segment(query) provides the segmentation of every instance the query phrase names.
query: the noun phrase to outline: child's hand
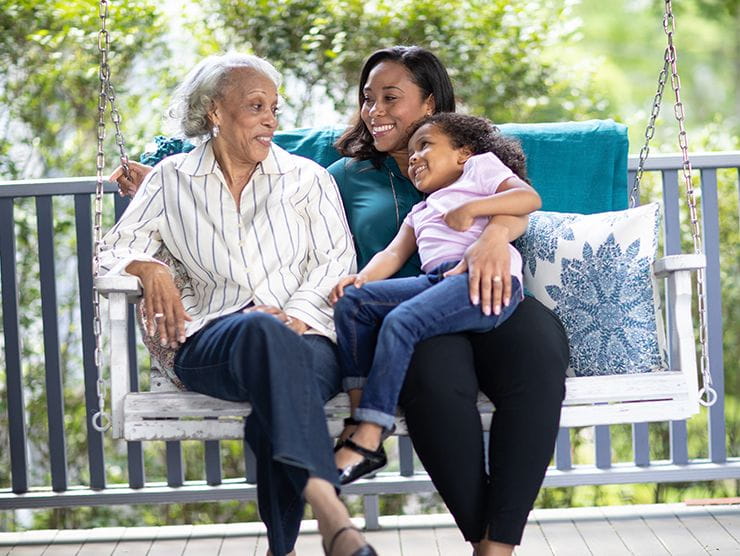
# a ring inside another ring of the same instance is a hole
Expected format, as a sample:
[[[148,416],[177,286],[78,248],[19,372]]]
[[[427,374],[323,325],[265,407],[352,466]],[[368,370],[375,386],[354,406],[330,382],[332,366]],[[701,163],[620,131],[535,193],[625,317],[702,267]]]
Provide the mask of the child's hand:
[[[457,231],[467,231],[473,224],[474,220],[474,216],[465,204],[463,204],[445,213],[443,216],[445,223],[451,228]]]
[[[359,289],[363,284],[367,282],[367,277],[361,274],[352,274],[342,278],[334,287],[330,293],[329,300],[332,305],[335,305],[339,299],[344,295],[344,288],[349,285],[352,285]]]

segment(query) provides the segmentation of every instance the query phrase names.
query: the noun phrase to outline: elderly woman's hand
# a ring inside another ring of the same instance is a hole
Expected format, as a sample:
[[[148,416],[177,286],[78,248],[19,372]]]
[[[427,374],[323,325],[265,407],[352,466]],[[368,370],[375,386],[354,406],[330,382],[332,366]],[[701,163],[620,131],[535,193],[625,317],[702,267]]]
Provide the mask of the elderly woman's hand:
[[[501,304],[508,305],[511,297],[511,258],[508,245],[511,240],[519,236],[526,229],[527,217],[511,217],[497,216],[498,222],[506,218],[507,226],[491,221],[477,241],[470,245],[466,251],[462,261],[452,269],[446,272],[444,276],[460,274],[468,270],[469,276],[469,289],[470,299],[473,304],[480,303],[482,312],[486,314],[500,314]]]
[[[243,310],[244,313],[253,312],[263,312],[274,316],[299,335],[305,334],[311,327],[300,319],[290,316],[282,310],[274,306],[266,305],[254,305]]]
[[[148,334],[153,335],[158,331],[160,336],[160,343],[164,346],[168,345],[174,349],[186,341],[185,321],[193,320],[185,311],[181,301],[180,294],[168,269],[165,265],[153,262],[135,261],[127,266],[126,271],[140,279],[143,287],[145,312],[149,326]]]
[[[133,161],[129,160],[128,163],[130,179],[125,176],[122,166],[118,166],[108,178],[108,181],[112,182],[114,181],[118,183],[120,196],[126,196],[133,197],[146,176],[152,169],[152,167]]]

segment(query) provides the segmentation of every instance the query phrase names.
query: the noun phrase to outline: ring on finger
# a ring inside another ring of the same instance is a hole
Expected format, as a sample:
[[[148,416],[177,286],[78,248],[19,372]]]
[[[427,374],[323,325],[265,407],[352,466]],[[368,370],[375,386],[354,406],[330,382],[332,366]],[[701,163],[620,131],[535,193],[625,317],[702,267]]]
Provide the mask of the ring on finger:
[[[492,279],[493,282],[496,283],[501,283],[502,281],[502,280],[501,276],[494,276]]]
[[[153,317],[155,321],[156,321],[160,319],[164,318],[165,315],[162,313],[155,313]]]

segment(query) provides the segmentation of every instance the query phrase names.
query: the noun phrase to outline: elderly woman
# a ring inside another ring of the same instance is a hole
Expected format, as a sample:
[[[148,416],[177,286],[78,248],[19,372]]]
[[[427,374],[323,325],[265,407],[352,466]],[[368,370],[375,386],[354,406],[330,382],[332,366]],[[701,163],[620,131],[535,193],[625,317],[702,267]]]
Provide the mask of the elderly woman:
[[[209,57],[192,70],[176,93],[170,114],[178,123],[184,136],[202,141],[194,151],[167,158],[149,174],[123,217],[102,241],[101,271],[134,275],[141,280],[151,335],[158,331],[162,344],[176,348],[175,372],[188,389],[223,399],[250,402],[254,408],[245,425],[245,438],[257,456],[258,502],[261,516],[267,525],[270,551],[274,555],[292,554],[306,500],[312,507],[329,556],[376,554],[352,525],[337,492],[338,478],[322,405],[340,389],[331,309],[326,297],[339,278],[354,269],[355,255],[338,192],[331,176],[316,163],[289,154],[271,142],[277,123],[279,73],[266,61],[246,54]],[[191,282],[181,293],[175,286],[170,269],[152,257],[162,244],[184,265]]]

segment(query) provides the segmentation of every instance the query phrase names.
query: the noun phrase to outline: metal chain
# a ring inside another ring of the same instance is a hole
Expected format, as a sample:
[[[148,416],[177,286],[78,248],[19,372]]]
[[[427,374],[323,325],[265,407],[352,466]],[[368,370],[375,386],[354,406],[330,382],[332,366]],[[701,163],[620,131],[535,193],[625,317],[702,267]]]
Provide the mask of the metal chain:
[[[685,113],[680,94],[680,79],[678,74],[676,50],[673,43],[673,37],[675,30],[675,20],[672,10],[671,0],[665,0],[665,12],[663,23],[668,42],[665,59],[670,66],[671,74],[671,85],[675,94],[674,114],[679,126],[678,142],[682,155],[682,168],[694,250],[694,254],[703,254],[702,240],[696,206],[696,196],[692,182],[691,167],[688,152],[688,141],[684,123],[685,119]],[[713,405],[717,399],[717,392],[713,389],[707,345],[707,320],[705,278],[705,268],[697,270],[697,288],[699,323],[700,365],[702,380],[702,386],[699,391],[699,402],[706,407]]]
[[[98,36],[98,48],[100,55],[98,106],[96,177],[93,230],[93,276],[97,276],[100,268],[99,252],[102,235],[102,220],[104,185],[103,170],[105,165],[104,142],[106,133],[105,114],[107,103],[111,104],[111,118],[115,128],[116,141],[120,154],[120,162],[126,176],[130,177],[127,157],[120,127],[121,118],[115,102],[115,92],[110,80],[110,68],[108,62],[108,56],[110,45],[110,35],[106,27],[108,15],[108,0],[99,0],[99,15],[101,24]],[[94,429],[100,432],[107,431],[111,425],[110,418],[105,409],[106,384],[102,376],[102,350],[101,346],[102,330],[100,314],[100,296],[97,288],[93,287],[93,330],[95,339],[94,362],[97,372],[96,390],[98,401],[98,410],[92,417],[91,423]]]
[[[653,101],[651,113],[645,132],[645,141],[640,150],[638,166],[629,197],[629,206],[632,208],[638,206],[640,198],[640,185],[644,170],[644,165],[649,153],[649,144],[655,133],[655,123],[660,112],[666,79],[669,67],[668,55],[668,51],[666,48],[664,65],[658,77],[658,87]]]

